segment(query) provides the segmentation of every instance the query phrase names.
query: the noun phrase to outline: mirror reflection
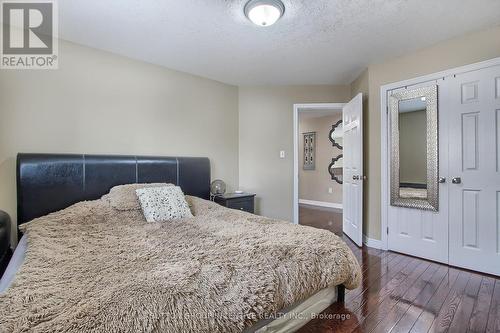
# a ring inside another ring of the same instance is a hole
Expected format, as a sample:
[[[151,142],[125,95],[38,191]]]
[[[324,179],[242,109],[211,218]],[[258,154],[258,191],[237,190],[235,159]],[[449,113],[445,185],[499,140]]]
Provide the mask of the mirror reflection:
[[[400,180],[399,187],[400,197],[403,198],[427,199],[427,105],[425,96],[418,97],[399,101],[399,149],[400,166],[399,175]]]

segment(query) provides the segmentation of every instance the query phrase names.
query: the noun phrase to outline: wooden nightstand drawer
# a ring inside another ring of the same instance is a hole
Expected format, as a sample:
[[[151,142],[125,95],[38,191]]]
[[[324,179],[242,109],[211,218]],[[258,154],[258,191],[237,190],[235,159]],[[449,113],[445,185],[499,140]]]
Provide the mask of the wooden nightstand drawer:
[[[246,197],[245,199],[231,200],[228,201],[227,206],[229,208],[245,211],[250,213],[254,213],[254,202],[253,197],[248,199]]]
[[[255,194],[244,193],[238,194],[233,193],[224,194],[224,195],[215,196],[214,201],[228,208],[239,210],[251,213],[254,213],[254,200]]]

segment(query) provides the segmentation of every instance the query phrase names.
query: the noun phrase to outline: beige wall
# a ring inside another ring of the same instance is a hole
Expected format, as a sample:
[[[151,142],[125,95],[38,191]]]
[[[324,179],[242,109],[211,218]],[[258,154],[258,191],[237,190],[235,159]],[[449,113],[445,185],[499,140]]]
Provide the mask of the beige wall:
[[[333,125],[337,123],[342,117],[342,113],[338,112],[336,114],[312,118],[308,117],[304,117],[304,112],[299,115],[299,146],[298,150],[299,162],[299,199],[311,200],[316,201],[342,204],[342,185],[331,179],[331,175],[328,171],[328,166],[334,157],[342,154],[342,150],[333,146],[329,138],[329,133]],[[316,159],[315,170],[303,170],[304,157],[303,150],[304,145],[303,134],[307,132],[316,132]],[[333,190],[329,194],[329,188]]]
[[[365,232],[370,238],[381,239],[381,209],[380,194],[381,188],[380,177],[381,169],[380,165],[381,161],[380,108],[380,89],[382,85],[416,77],[464,65],[486,60],[500,56],[500,26],[495,28],[472,33],[446,41],[430,47],[379,64],[369,65],[368,74],[364,74],[350,85],[353,93],[362,87],[366,88],[365,83],[360,85],[359,81],[365,82],[367,76],[369,84],[368,117],[365,113],[364,123],[365,129],[365,174],[369,178],[365,184],[365,189],[368,199],[365,203]]]
[[[63,152],[162,155],[207,156],[212,160],[212,177],[225,179],[231,189],[238,187],[238,88],[224,84],[69,43],[60,42],[60,69],[51,71],[1,71],[0,78],[0,207],[15,217],[16,213],[15,186],[15,157],[18,152]]]
[[[239,120],[240,124],[239,137],[239,182],[242,189],[257,193],[256,208],[258,213],[271,217],[292,220],[293,180],[293,104],[298,103],[345,102],[349,100],[350,86],[283,86],[279,87],[269,86],[262,86],[258,87],[239,87]],[[286,159],[279,159],[279,150],[286,150]]]
[[[370,238],[381,239],[380,206],[380,89],[381,85],[500,56],[500,27],[470,34],[379,64],[371,65],[349,86],[329,86],[235,87],[65,42],[60,43],[60,69],[55,71],[2,71],[0,78],[0,207],[15,217],[15,156],[17,152],[70,152],[209,156],[213,163],[213,177],[223,178],[231,188],[239,187],[257,193],[257,211],[263,215],[292,220],[293,161],[292,157],[293,141],[293,103],[345,102],[360,91],[365,95],[364,120],[364,172],[368,179],[365,183],[364,208],[364,231]],[[279,159],[279,150],[286,150],[286,159]]]
[[[399,124],[400,172],[400,182],[426,184],[427,180],[427,119],[425,110],[419,111],[399,113]]]

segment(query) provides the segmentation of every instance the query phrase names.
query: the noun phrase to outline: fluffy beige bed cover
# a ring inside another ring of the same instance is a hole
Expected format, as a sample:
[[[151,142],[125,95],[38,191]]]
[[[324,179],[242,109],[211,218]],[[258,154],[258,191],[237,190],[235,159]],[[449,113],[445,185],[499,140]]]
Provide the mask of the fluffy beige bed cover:
[[[25,260],[10,288],[0,298],[0,332],[239,332],[265,316],[306,298],[326,287],[343,284],[348,288],[358,287],[361,275],[359,264],[346,244],[332,232],[293,224],[225,208],[209,201],[187,196],[194,218],[147,224],[136,200],[133,186],[119,186],[98,200],[83,202],[23,225],[28,241],[28,248]]]

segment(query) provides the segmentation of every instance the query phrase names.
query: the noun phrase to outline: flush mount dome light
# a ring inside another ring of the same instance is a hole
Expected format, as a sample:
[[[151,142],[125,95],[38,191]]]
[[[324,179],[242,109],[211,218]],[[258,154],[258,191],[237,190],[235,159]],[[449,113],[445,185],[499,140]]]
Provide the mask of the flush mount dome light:
[[[285,9],[283,3],[279,0],[249,0],[245,6],[244,11],[247,18],[255,24],[261,26],[269,26],[275,23],[281,18],[284,13]]]

